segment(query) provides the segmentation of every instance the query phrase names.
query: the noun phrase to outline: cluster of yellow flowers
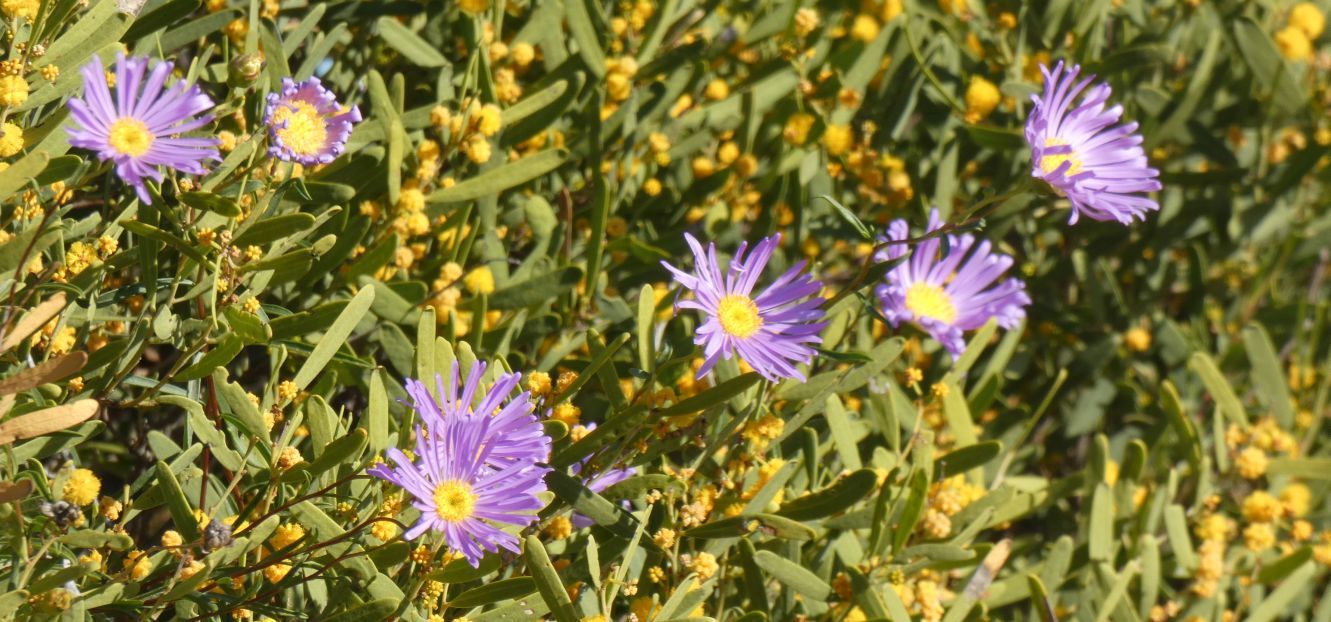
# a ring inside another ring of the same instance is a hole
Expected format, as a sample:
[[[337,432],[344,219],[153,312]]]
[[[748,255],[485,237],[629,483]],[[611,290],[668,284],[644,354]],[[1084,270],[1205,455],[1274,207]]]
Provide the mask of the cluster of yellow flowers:
[[[1275,42],[1282,56],[1291,61],[1307,62],[1313,59],[1314,51],[1314,43],[1321,35],[1325,26],[1325,16],[1313,2],[1300,2],[1290,10],[1286,27],[1275,33]]]

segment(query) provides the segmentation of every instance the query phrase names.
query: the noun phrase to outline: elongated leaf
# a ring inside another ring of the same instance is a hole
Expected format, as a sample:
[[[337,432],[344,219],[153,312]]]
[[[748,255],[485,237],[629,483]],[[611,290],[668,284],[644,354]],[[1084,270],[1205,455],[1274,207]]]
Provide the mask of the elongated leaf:
[[[454,203],[472,200],[486,196],[495,195],[548,173],[563,164],[569,154],[561,150],[547,150],[494,168],[458,183],[452,187],[436,190],[426,197],[428,203]]]
[[[324,334],[315,347],[292,381],[300,389],[306,388],[323,369],[345,342],[360,321],[368,311],[374,299],[374,288],[366,287],[359,291]]]
[[[50,359],[34,367],[26,369],[0,381],[0,395],[6,395],[20,392],[47,383],[58,381],[76,374],[83,368],[87,361],[87,355],[81,352],[74,353]]]
[[[244,347],[244,343],[240,337],[234,333],[225,335],[217,344],[197,361],[179,372],[172,379],[178,382],[184,382],[205,377],[212,374],[217,368],[224,366],[237,356]]]
[[[394,48],[415,65],[423,67],[440,67],[447,64],[447,60],[435,48],[422,38],[392,17],[383,16],[376,22],[380,37],[390,46]]]
[[[1294,423],[1294,414],[1289,393],[1275,348],[1265,330],[1259,325],[1254,324],[1244,329],[1243,336],[1247,354],[1253,370],[1253,381],[1263,402],[1272,412],[1276,420],[1283,429],[1290,429]]]
[[[448,602],[449,607],[465,609],[522,597],[537,591],[536,582],[530,577],[514,577],[487,583],[463,592]]]
[[[0,424],[0,446],[17,441],[36,437],[67,429],[86,421],[98,412],[99,406],[97,400],[86,399],[45,409],[9,419]]]
[[[558,622],[579,622],[566,588],[562,584],[543,544],[534,536],[527,536],[524,547],[525,558],[529,567],[541,596]]]
[[[877,477],[874,471],[867,469],[862,469],[839,479],[831,485],[817,492],[794,499],[783,504],[777,514],[794,520],[807,521],[831,515],[845,510],[866,497],[876,487]]]
[[[827,599],[831,592],[831,586],[809,570],[794,562],[769,551],[761,550],[754,555],[754,562],[770,576],[799,594],[816,601],[822,601]]]
[[[156,464],[156,479],[157,487],[161,492],[176,528],[182,536],[185,542],[193,542],[199,538],[199,525],[194,516],[193,509],[178,481],[168,464],[159,459]]]
[[[1188,367],[1198,374],[1218,406],[1221,413],[1235,423],[1245,427],[1249,424],[1246,412],[1228,380],[1223,376],[1213,360],[1206,353],[1196,352],[1189,360]]]
[[[570,266],[522,282],[509,285],[496,291],[488,297],[487,304],[490,309],[502,310],[523,308],[538,304],[555,300],[559,296],[572,290],[582,280],[582,271],[579,267]]]

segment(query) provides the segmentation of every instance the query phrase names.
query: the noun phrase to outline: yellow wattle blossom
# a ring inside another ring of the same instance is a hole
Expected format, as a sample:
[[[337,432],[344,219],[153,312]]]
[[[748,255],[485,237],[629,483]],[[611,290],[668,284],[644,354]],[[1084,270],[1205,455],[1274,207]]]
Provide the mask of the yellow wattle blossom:
[[[133,550],[126,554],[123,563],[123,567],[128,573],[133,580],[140,580],[146,577],[152,571],[152,563],[146,554],[140,550]]]
[[[996,85],[981,76],[973,76],[965,93],[965,101],[967,109],[965,119],[967,123],[974,124],[984,120],[995,110],[1002,99],[1001,93]]]
[[[1311,2],[1300,2],[1292,8],[1288,18],[1288,23],[1290,27],[1296,28],[1301,31],[1311,40],[1317,39],[1323,32],[1325,25],[1325,17],[1317,5]]]
[[[869,42],[874,40],[878,35],[881,29],[880,25],[875,17],[862,13],[856,15],[853,20],[850,32],[852,38],[864,42]]]
[[[31,20],[35,18],[40,8],[40,0],[0,0],[0,12],[3,12],[4,16],[11,19],[24,19]]]
[[[805,7],[797,10],[794,19],[794,25],[796,34],[801,37],[805,37],[818,27],[820,19],[816,9]]]
[[[890,22],[900,15],[904,12],[904,8],[902,0],[884,0],[880,10],[880,18],[885,23]]]
[[[698,581],[706,581],[716,574],[719,569],[719,564],[716,558],[713,554],[706,552],[701,552],[693,556],[690,562],[689,567],[691,571],[698,575]]]
[[[816,122],[816,118],[810,114],[802,112],[798,112],[791,115],[786,121],[782,134],[785,141],[793,145],[801,145],[806,144],[810,131]]]
[[[100,479],[90,470],[85,468],[79,468],[72,471],[62,488],[62,499],[77,506],[87,506],[98,500],[101,489]]]
[[[557,540],[566,538],[572,534],[573,528],[570,517],[561,515],[553,518],[550,521],[542,530],[543,534],[550,539]]]
[[[846,154],[854,144],[854,138],[852,130],[848,125],[830,124],[825,129],[822,138],[822,143],[826,151],[829,156],[840,156]]]
[[[520,68],[525,68],[535,59],[536,53],[535,47],[531,43],[519,42],[511,45],[509,59]]]
[[[287,470],[295,466],[301,462],[303,458],[300,452],[296,447],[288,445],[282,449],[278,457],[276,466],[278,470]]]
[[[492,155],[492,148],[489,142],[483,135],[478,133],[470,136],[463,143],[461,147],[468,159],[472,162],[478,164],[482,164],[488,162]]]
[[[463,284],[467,291],[474,295],[483,295],[493,293],[496,287],[495,281],[493,273],[489,267],[483,265],[474,269],[463,278]]]
[[[580,421],[581,410],[576,406],[568,402],[563,402],[555,407],[550,415],[550,419],[562,422],[571,427],[578,424]]]
[[[486,137],[491,137],[498,133],[502,126],[502,112],[499,107],[493,104],[484,104],[478,113],[475,122],[477,130]]]
[[[1280,517],[1283,511],[1283,505],[1276,497],[1263,490],[1257,490],[1248,495],[1242,503],[1242,513],[1245,519],[1252,522],[1271,522]]]
[[[708,100],[715,101],[719,101],[724,99],[729,96],[730,90],[729,86],[723,79],[717,78],[710,81],[705,88],[704,95]]]
[[[0,129],[0,157],[7,157],[12,156],[20,152],[24,146],[23,129],[11,122],[4,122]]]
[[[1287,60],[1298,62],[1310,61],[1313,56],[1312,44],[1305,32],[1297,27],[1289,26],[1276,33],[1275,42],[1280,53]],[[0,92],[0,102],[4,95]]]
[[[1274,528],[1268,523],[1255,523],[1246,527],[1243,532],[1245,547],[1254,552],[1261,552],[1267,550],[1275,545],[1276,538]]]
[[[264,568],[263,572],[268,581],[272,583],[278,583],[284,579],[291,569],[291,565],[284,563],[275,563]]]
[[[491,5],[491,0],[459,0],[457,6],[466,14],[472,16],[477,16],[483,13],[489,9]]]
[[[1279,498],[1286,513],[1292,517],[1299,518],[1306,516],[1311,509],[1312,497],[1310,489],[1304,484],[1295,482],[1287,485],[1279,494]]]
[[[1256,479],[1262,477],[1266,472],[1268,461],[1266,453],[1259,448],[1250,446],[1241,451],[1236,458],[1234,463],[1236,472],[1245,479]]]
[[[278,526],[268,540],[268,545],[274,550],[281,550],[305,537],[305,529],[299,523],[283,523]]]
[[[104,495],[99,502],[98,514],[110,521],[114,521],[118,520],[123,509],[123,503],[116,499]]]
[[[1152,337],[1150,332],[1143,328],[1135,325],[1124,333],[1124,344],[1131,350],[1135,352],[1145,352],[1149,350],[1152,344]]]

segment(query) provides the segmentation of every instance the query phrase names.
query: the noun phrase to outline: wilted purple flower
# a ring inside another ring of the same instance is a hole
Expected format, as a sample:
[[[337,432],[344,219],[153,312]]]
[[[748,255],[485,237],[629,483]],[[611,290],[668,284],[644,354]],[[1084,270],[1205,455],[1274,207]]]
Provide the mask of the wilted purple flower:
[[[288,78],[284,78],[282,92],[268,94],[265,118],[270,138],[269,154],[277,158],[309,165],[331,162],[344,151],[346,142],[352,131],[354,124],[361,121],[361,114],[357,106],[345,108],[339,104],[334,94],[323,86],[318,78],[312,77],[298,84]]]
[[[899,258],[910,252],[910,257],[895,266],[885,276],[885,282],[875,288],[885,315],[894,328],[904,322],[913,322],[928,332],[955,357],[965,350],[963,332],[980,328],[991,318],[996,318],[1000,327],[1013,328],[1025,317],[1024,307],[1031,302],[1021,281],[1014,277],[995,283],[1013,265],[1012,257],[992,252],[989,241],[978,242],[970,233],[960,236],[948,235],[948,250],[940,257],[940,240],[936,237],[921,242],[912,250],[905,244],[891,244],[877,254],[876,260],[882,262]],[[906,220],[895,220],[888,227],[887,241],[907,240],[910,236]],[[935,231],[943,224],[938,211],[931,210],[928,231]]]
[[[755,297],[753,291],[780,239],[779,235],[762,239],[746,258],[747,242],[740,245],[723,276],[714,244],[710,244],[706,252],[692,235],[684,234],[694,256],[696,274],[689,274],[662,260],[663,265],[674,275],[674,279],[694,294],[694,299],[677,303],[678,308],[695,309],[706,317],[693,341],[704,348],[705,361],[697,373],[700,379],[722,358],[729,359],[735,353],[761,375],[773,381],[789,378],[803,380],[804,376],[795,366],[811,361],[816,351],[809,345],[821,343],[820,331],[824,328],[822,298],[814,297],[823,285],[803,272],[804,262],[800,262],[783,274],[764,291]]]
[[[113,161],[117,175],[134,189],[143,203],[152,203],[143,181],[146,177],[160,182],[163,178],[162,166],[197,175],[206,174],[202,162],[219,159],[217,138],[187,137],[179,135],[207,125],[213,120],[211,116],[195,116],[214,107],[213,101],[196,86],[180,81],[168,89],[164,87],[173,67],[170,62],[158,62],[146,76],[149,57],[127,57],[123,53],[116,55],[114,96],[100,58],[96,56],[81,70],[84,80],[84,98],[70,98],[68,105],[76,126],[68,129],[70,145],[95,151],[101,161]]]
[[[447,392],[441,377],[438,381],[442,403],[436,402],[419,382],[409,380],[408,389],[425,426],[416,426],[415,460],[396,448],[387,449],[386,456],[396,467],[380,463],[368,472],[408,491],[413,497],[412,505],[422,513],[420,519],[403,536],[411,540],[430,530],[442,532],[449,547],[461,553],[475,567],[486,552],[496,552],[501,548],[519,553],[517,536],[502,530],[500,525],[530,526],[545,504],[539,496],[546,491],[544,476],[550,470],[537,463],[548,458],[550,446],[538,420],[531,414],[532,407],[526,393],[507,399],[520,378],[519,374],[506,374],[487,391],[481,386],[484,364],[476,363],[459,395],[457,383],[459,373],[455,364]],[[485,392],[478,403],[472,405],[476,395]]]
[[[1052,71],[1042,65],[1044,91],[1042,96],[1032,95],[1034,105],[1025,128],[1026,139],[1032,151],[1032,176],[1045,182],[1072,203],[1070,223],[1076,223],[1081,213],[1092,219],[1131,224],[1134,218],[1145,219],[1145,212],[1159,210],[1157,202],[1142,193],[1161,190],[1157,170],[1149,167],[1136,121],[1119,125],[1123,110],[1120,104],[1105,108],[1112,91],[1107,83],[1097,84],[1088,90],[1077,107],[1072,107],[1079,94],[1094,80],[1094,75],[1076,82],[1081,67],[1075,65],[1066,70],[1060,61]]]

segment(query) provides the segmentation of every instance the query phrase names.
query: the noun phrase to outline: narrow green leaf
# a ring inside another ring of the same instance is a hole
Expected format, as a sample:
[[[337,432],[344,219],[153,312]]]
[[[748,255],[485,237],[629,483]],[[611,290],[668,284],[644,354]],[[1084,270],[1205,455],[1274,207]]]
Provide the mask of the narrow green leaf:
[[[564,163],[568,156],[567,152],[553,148],[491,169],[462,181],[451,187],[437,190],[427,196],[427,203],[457,203],[497,194],[542,176],[554,170]]]
[[[1229,382],[1224,377],[1210,356],[1201,352],[1197,352],[1190,357],[1188,365],[1201,379],[1215,401],[1221,413],[1235,423],[1246,428],[1248,424],[1248,418],[1245,410]]]
[[[1114,540],[1113,533],[1113,500],[1112,493],[1107,484],[1101,482],[1096,485],[1092,498],[1090,510],[1088,534],[1089,538],[1089,558],[1095,561],[1109,561],[1112,556]]]
[[[159,459],[156,464],[156,477],[157,487],[162,493],[176,529],[182,536],[185,542],[193,542],[199,538],[198,523],[194,516],[194,509],[185,494],[169,465]]]
[[[184,192],[177,196],[180,202],[190,207],[216,213],[229,218],[239,217],[242,213],[239,205],[234,200],[204,191]]]
[[[383,379],[383,371],[381,367],[371,374],[370,381],[369,400],[362,423],[367,434],[370,451],[376,453],[380,452],[387,448],[388,444],[389,402]]]
[[[1272,412],[1276,420],[1283,429],[1291,429],[1294,424],[1294,414],[1289,393],[1275,348],[1267,332],[1259,324],[1253,324],[1244,329],[1243,336],[1247,354],[1253,370],[1253,382],[1262,401]]]
[[[383,41],[399,52],[408,60],[417,66],[429,68],[444,66],[448,61],[434,47],[404,25],[392,17],[384,16],[377,19],[378,34]]]
[[[224,366],[237,356],[244,347],[244,343],[238,335],[231,333],[223,336],[220,341],[194,363],[183,369],[171,378],[177,382],[185,382],[205,377],[212,374],[217,368]]]
[[[566,589],[561,582],[544,546],[535,536],[526,536],[524,550],[526,560],[541,596],[558,622],[580,622]]]
[[[323,622],[377,622],[389,619],[399,607],[399,601],[391,598],[380,598],[350,607],[342,611],[322,618]]]
[[[365,287],[361,289],[324,334],[292,380],[299,389],[305,389],[323,369],[347,339],[368,310],[374,299],[374,288]]]
[[[761,550],[754,553],[754,562],[770,576],[799,594],[816,601],[825,601],[831,593],[831,586],[809,570],[793,561],[789,560],[770,551]]]
[[[877,475],[872,469],[861,469],[841,478],[822,490],[788,501],[782,505],[777,514],[797,521],[806,521],[824,517],[843,511],[862,500],[875,489],[877,482]]]
[[[552,301],[565,293],[573,290],[582,278],[582,270],[574,266],[569,266],[522,282],[509,285],[494,292],[487,299],[488,309],[503,310],[524,308]]]
[[[514,577],[483,584],[463,592],[456,597],[448,601],[447,606],[451,608],[466,609],[518,598],[532,593],[537,590],[536,582],[530,577]]]

